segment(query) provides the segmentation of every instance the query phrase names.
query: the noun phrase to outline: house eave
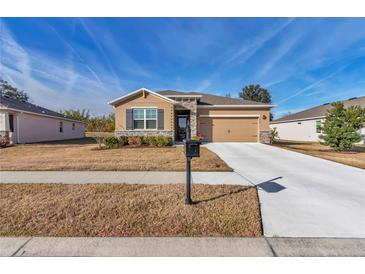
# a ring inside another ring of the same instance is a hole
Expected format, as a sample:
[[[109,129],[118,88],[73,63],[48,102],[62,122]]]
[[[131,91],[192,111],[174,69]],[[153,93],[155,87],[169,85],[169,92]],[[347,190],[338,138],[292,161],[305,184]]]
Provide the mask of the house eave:
[[[302,118],[296,119],[287,120],[277,121],[273,121],[269,123],[271,124],[278,124],[282,123],[297,122],[311,120],[322,119],[326,117],[327,116],[317,116],[315,117]]]
[[[28,111],[26,111],[18,109],[4,107],[0,107],[0,110],[9,111],[13,111],[19,113],[24,113],[32,115],[40,116],[50,118],[61,120],[65,120],[67,121],[80,123],[85,124],[84,122],[78,120],[70,119],[65,117],[61,117],[44,114]]]
[[[145,91],[158,97],[170,103],[174,104],[177,102],[167,97],[157,93],[153,91],[146,88],[140,88],[127,94],[117,98],[113,100],[108,102],[108,104],[113,106],[118,103],[122,102],[127,99],[141,92]]]
[[[269,108],[276,107],[276,105],[197,105],[198,108]]]

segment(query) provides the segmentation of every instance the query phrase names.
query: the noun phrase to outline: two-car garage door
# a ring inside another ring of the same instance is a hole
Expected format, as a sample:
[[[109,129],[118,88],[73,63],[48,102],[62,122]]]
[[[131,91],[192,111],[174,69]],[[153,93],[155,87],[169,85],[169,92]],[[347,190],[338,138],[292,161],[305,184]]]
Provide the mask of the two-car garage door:
[[[217,142],[258,142],[258,117],[231,117],[233,116],[225,117],[220,117],[199,117],[199,132],[204,135],[206,141]]]

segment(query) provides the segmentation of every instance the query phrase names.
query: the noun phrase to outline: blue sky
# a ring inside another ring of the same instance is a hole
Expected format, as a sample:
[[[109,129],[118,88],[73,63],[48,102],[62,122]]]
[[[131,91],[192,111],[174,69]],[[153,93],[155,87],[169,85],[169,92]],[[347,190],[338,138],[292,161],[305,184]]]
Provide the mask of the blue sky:
[[[143,86],[152,90],[171,89],[186,91],[199,91],[236,97],[243,86],[257,83],[269,90],[277,107],[273,110],[276,118],[289,112],[295,112],[315,105],[365,94],[365,18],[356,18],[93,18],[1,18],[0,23],[0,77],[27,91],[35,103],[56,110],[68,108],[87,108],[95,115],[112,112],[112,108],[106,102]]]

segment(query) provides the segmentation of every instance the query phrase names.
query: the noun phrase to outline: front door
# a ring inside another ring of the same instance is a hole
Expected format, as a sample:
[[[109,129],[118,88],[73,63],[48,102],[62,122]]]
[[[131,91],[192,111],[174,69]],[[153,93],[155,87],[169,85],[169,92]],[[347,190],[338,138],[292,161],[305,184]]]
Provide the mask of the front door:
[[[182,140],[186,139],[186,135],[188,120],[188,116],[186,115],[178,115],[177,120],[177,140],[180,141],[184,141]]]

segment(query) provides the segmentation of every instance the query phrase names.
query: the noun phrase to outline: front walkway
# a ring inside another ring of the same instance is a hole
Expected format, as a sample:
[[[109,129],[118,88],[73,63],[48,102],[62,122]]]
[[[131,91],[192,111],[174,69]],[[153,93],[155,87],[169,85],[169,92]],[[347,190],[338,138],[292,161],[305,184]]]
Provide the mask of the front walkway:
[[[122,171],[0,171],[0,183],[75,183],[79,184],[86,183],[117,183],[140,184],[166,184],[185,183],[185,172],[165,172],[143,171],[144,172]],[[234,172],[192,172],[192,183],[209,184],[220,184],[243,185],[253,186],[252,184],[240,175]]]
[[[118,238],[108,237],[102,238],[92,237],[88,238],[38,237],[4,237],[0,239],[0,256],[146,256],[150,257],[171,256],[198,256],[202,257],[209,256],[314,256],[365,256],[365,239],[343,239],[279,238],[216,238],[156,237],[124,237]]]

